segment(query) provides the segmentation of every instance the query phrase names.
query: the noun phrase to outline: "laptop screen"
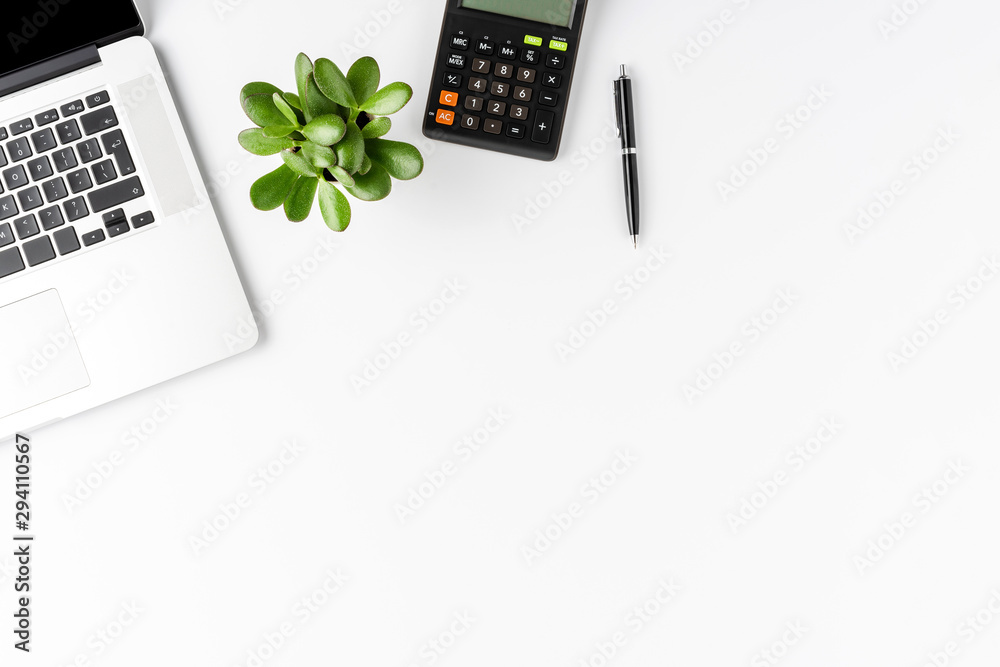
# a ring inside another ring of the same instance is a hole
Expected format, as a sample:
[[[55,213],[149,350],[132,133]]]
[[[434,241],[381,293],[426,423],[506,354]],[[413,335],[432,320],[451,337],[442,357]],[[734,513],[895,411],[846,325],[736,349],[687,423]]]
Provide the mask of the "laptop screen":
[[[103,46],[131,34],[142,34],[141,21],[132,0],[3,0],[3,9],[0,15],[0,76],[4,75],[53,56],[57,56],[90,44]]]

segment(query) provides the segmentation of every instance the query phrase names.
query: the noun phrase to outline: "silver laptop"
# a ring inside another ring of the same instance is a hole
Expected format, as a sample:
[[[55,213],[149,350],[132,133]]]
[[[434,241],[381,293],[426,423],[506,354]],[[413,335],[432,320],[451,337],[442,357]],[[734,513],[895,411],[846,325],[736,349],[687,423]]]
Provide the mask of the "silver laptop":
[[[0,438],[56,421],[249,349],[258,339],[254,320],[152,46],[143,36],[143,22],[132,1],[5,0],[0,29]]]

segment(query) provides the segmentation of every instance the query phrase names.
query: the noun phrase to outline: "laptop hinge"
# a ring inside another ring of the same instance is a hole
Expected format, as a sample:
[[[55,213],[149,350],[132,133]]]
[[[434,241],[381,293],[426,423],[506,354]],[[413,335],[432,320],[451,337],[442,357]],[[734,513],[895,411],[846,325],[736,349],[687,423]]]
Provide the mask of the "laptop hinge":
[[[96,45],[92,44],[67,53],[53,57],[0,77],[0,98],[11,94],[72,72],[102,62]]]

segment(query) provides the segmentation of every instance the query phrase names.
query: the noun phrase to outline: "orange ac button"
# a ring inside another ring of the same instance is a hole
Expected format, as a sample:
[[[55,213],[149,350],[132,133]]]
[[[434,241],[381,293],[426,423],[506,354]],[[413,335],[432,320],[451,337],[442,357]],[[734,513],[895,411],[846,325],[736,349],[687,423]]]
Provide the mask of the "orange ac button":
[[[457,106],[458,102],[458,93],[451,91],[441,91],[439,101],[440,105],[453,107]]]
[[[438,124],[449,125],[449,126],[453,124],[455,115],[453,111],[450,111],[442,109],[438,109],[437,112],[436,121]]]

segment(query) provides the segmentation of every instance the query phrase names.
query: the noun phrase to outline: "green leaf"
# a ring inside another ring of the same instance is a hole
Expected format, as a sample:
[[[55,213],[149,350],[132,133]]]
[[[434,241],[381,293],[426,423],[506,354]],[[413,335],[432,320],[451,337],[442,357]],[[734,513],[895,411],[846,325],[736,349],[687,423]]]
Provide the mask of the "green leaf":
[[[366,139],[382,137],[390,131],[392,123],[390,118],[386,117],[380,117],[372,120],[362,128],[363,137]]]
[[[326,97],[319,88],[315,81],[314,76],[310,74],[305,101],[306,118],[310,121],[316,117],[331,114],[338,115],[346,120],[350,113],[343,107]]]
[[[373,163],[369,172],[363,176],[359,173],[354,175],[355,186],[345,188],[350,194],[359,199],[366,201],[375,201],[383,199],[390,194],[392,187],[391,178],[384,168],[377,164]]]
[[[273,138],[265,136],[262,128],[253,128],[245,130],[240,133],[238,138],[241,146],[250,153],[261,156],[267,156],[275,154],[284,149],[292,148],[292,141],[286,137]]]
[[[332,184],[322,179],[319,183],[319,200],[321,212],[328,227],[334,231],[341,232],[346,230],[351,220],[351,207],[346,197]]]
[[[301,176],[294,184],[284,204],[284,208],[287,219],[293,222],[300,222],[308,218],[313,205],[319,180],[318,178]]]
[[[259,210],[266,211],[273,210],[281,206],[299,176],[285,165],[281,165],[275,170],[259,178],[251,187],[250,196],[253,206]]]
[[[293,109],[291,107],[284,99],[281,93],[274,93],[272,97],[274,104],[290,124],[297,126],[298,124],[298,120]]]
[[[350,85],[346,78],[339,68],[329,59],[322,58],[316,61],[314,68],[314,77],[317,84],[322,93],[331,100],[341,105],[356,108],[357,104]]]
[[[326,146],[321,146],[311,142],[307,142],[301,146],[303,157],[316,167],[320,169],[324,169],[335,165],[337,160],[335,152],[330,148]]]
[[[365,155],[363,162],[357,173],[361,175],[367,174],[371,168],[373,163],[369,157]]]
[[[351,87],[355,100],[360,101],[366,100],[377,91],[380,80],[380,71],[377,63],[372,57],[362,57],[353,64],[347,75],[347,79]]]
[[[285,164],[293,171],[300,175],[310,177],[318,177],[322,170],[314,166],[299,152],[294,152],[286,150],[281,152],[281,156]]]
[[[271,138],[277,138],[286,137],[297,129],[297,125],[273,125],[263,128],[263,136]]]
[[[395,113],[404,107],[412,96],[413,92],[410,86],[401,82],[395,82],[386,86],[368,98],[360,108],[374,115],[383,116]]]
[[[346,187],[352,187],[355,185],[355,181],[353,177],[341,167],[337,166],[334,166],[329,169],[330,172],[337,180],[339,182]]]
[[[392,177],[402,180],[408,180],[418,177],[422,171],[424,163],[421,155],[415,147],[407,143],[380,139],[370,139],[365,141],[365,151],[372,161],[382,165]]]
[[[334,148],[337,155],[337,164],[344,168],[348,173],[352,174],[358,171],[363,162],[365,154],[365,141],[362,136],[360,131],[354,123],[347,124],[347,130],[343,138]]]
[[[275,105],[273,97],[274,93],[281,93],[281,90],[270,84],[261,82],[246,84],[241,91],[240,98],[242,107],[245,113],[252,122],[260,127],[284,124],[288,121]]]
[[[331,114],[316,117],[302,129],[303,134],[311,141],[317,144],[328,146],[332,146],[342,139],[346,131],[346,125],[343,119],[339,116]]]
[[[293,93],[284,92],[282,96],[285,102],[294,109],[301,111],[302,109],[301,101],[299,96]]]
[[[298,94],[298,98],[304,101],[307,95],[309,77],[313,72],[313,64],[307,55],[303,53],[299,53],[295,61],[295,74]],[[299,109],[305,110],[305,106],[298,106]]]

